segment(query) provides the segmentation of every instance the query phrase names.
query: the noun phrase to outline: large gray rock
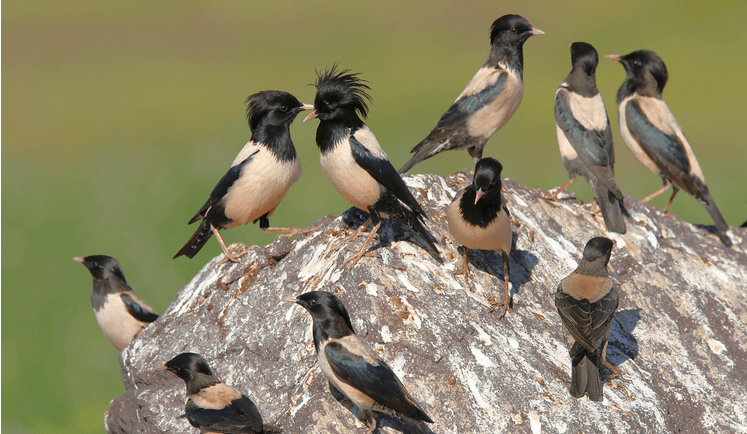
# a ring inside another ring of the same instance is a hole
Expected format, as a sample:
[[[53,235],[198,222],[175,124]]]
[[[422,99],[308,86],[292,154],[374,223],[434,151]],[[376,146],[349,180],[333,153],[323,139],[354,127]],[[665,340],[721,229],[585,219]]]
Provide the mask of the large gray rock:
[[[492,305],[501,296],[502,264],[495,252],[469,251],[476,281],[467,286],[462,277],[452,275],[462,258],[448,232],[442,210],[470,177],[462,172],[446,179],[432,175],[407,176],[406,181],[431,217],[427,224],[439,241],[444,264],[439,264],[422,249],[406,241],[394,241],[410,234],[400,224],[384,224],[381,243],[352,270],[336,268],[350,255],[343,240],[350,232],[342,217],[320,219],[321,228],[292,242],[285,238],[252,251],[240,244],[231,248],[247,250],[238,264],[222,263],[217,256],[177,296],[167,310],[120,354],[126,392],[115,400],[104,421],[109,432],[197,432],[184,417],[184,382],[153,368],[185,350],[202,354],[222,379],[256,401],[266,422],[280,425],[289,433],[335,433],[366,432],[361,423],[328,392],[327,382],[318,367],[312,341],[310,316],[299,306],[279,302],[282,298],[312,290],[334,291],[346,305],[357,333],[381,354],[436,423],[429,425],[434,433],[724,432],[747,432],[747,228],[729,231],[735,247],[726,249],[713,234],[626,197],[628,234],[607,234],[596,206],[578,204],[572,197],[552,204],[517,182],[505,181],[505,191],[513,217],[522,226],[514,227],[515,245],[510,257],[513,311],[502,319]],[[613,322],[607,359],[619,367],[626,381],[611,379],[603,385],[604,401],[600,403],[569,396],[570,362],[552,297],[559,281],[575,268],[587,240],[602,234],[616,241],[609,269],[620,290],[620,305]],[[383,418],[380,433],[392,433],[403,428],[395,419]],[[345,214],[346,221],[363,221],[354,210]],[[362,238],[352,244],[357,250],[363,242]]]

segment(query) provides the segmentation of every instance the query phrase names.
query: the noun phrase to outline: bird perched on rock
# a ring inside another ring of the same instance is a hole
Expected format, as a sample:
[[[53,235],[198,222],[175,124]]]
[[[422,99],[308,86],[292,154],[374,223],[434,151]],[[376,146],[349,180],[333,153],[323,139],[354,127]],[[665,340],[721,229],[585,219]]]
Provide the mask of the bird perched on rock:
[[[319,148],[321,166],[334,186],[346,200],[359,209],[369,212],[373,227],[363,247],[353,256],[344,262],[343,266],[352,261],[354,265],[365,253],[371,241],[381,226],[381,217],[390,217],[403,223],[420,236],[424,248],[435,257],[439,257],[436,241],[423,224],[426,215],[388,159],[373,133],[361,119],[367,117],[368,109],[366,99],[371,99],[366,91],[369,87],[357,75],[346,70],[338,71],[336,65],[329,70],[318,75],[315,85],[317,89],[314,102],[314,110],[303,122],[318,118],[320,122],[316,134],[316,141]],[[367,226],[369,222],[365,222],[348,241],[356,239]]]
[[[620,128],[622,137],[635,156],[651,171],[661,176],[664,183],[663,187],[641,200],[644,204],[673,186],[673,193],[663,211],[667,212],[674,198],[681,188],[704,205],[715,224],[718,236],[725,245],[730,246],[731,241],[726,233],[728,226],[721,214],[706,185],[702,171],[682,130],[662,97],[662,93],[668,79],[667,68],[663,61],[656,53],[646,50],[639,50],[626,55],[609,55],[605,57],[619,62],[624,66],[627,76],[617,94],[617,98]]]
[[[291,186],[301,176],[301,166],[290,135],[290,125],[301,111],[314,109],[312,105],[301,104],[292,94],[280,91],[262,91],[248,97],[247,119],[252,133],[251,139],[238,154],[228,171],[216,185],[207,201],[188,224],[202,220],[196,232],[174,258],[184,255],[190,258],[195,256],[212,235],[216,236],[227,259],[236,262],[235,257],[229,253],[218,230],[226,228],[233,228],[259,220],[260,228],[268,232],[288,232],[292,235],[306,231],[295,228],[269,228],[269,219]]]
[[[407,172],[418,163],[443,151],[458,149],[467,149],[475,162],[479,161],[488,139],[508,122],[518,108],[523,96],[523,45],[530,36],[545,34],[540,30],[532,27],[526,19],[518,15],[503,15],[492,24],[490,33],[491,49],[487,61],[478,71],[455,101],[442,116],[435,127],[426,138],[410,151],[415,154],[398,172],[402,173]]]
[[[458,192],[451,204],[446,209],[446,217],[450,233],[463,248],[463,266],[460,274],[464,274],[467,281],[469,281],[469,271],[467,257],[467,249],[495,250],[502,256],[505,285],[505,294],[500,304],[504,309],[504,313],[510,311],[509,268],[509,256],[512,246],[512,233],[510,225],[510,215],[501,192],[502,185],[501,174],[503,167],[500,162],[490,157],[486,157],[477,162],[472,183]]]
[[[228,433],[243,434],[282,433],[282,429],[276,426],[263,424],[262,416],[254,403],[247,397],[221,381],[212,371],[203,357],[194,353],[182,353],[157,368],[172,372],[185,381],[188,396],[186,402],[185,411],[187,418],[192,426],[199,428],[201,433]]]
[[[82,264],[88,269],[93,279],[93,290],[91,301],[95,316],[102,331],[108,340],[120,351],[124,348],[149,324],[158,318],[158,314],[137,295],[128,284],[119,263],[113,258],[103,255],[94,255],[85,257],[78,256],[71,259]]]
[[[599,376],[599,364],[601,351],[601,363],[610,369],[614,375],[619,375],[617,369],[606,361],[607,342],[611,328],[611,321],[618,306],[619,294],[608,274],[607,268],[614,242],[604,237],[597,237],[590,240],[585,246],[582,259],[576,270],[562,280],[555,294],[555,304],[561,318],[566,339],[570,347],[569,354],[572,360],[572,374],[570,394],[578,399],[586,394],[592,400],[599,401],[603,400]]]
[[[572,70],[559,87],[555,95],[555,106],[556,128],[561,157],[570,179],[553,194],[552,199],[557,199],[557,194],[572,184],[578,175],[584,177],[591,187],[599,204],[606,227],[610,231],[624,234],[626,230],[622,212],[622,194],[614,179],[614,152],[612,136],[609,121],[601,95],[596,86],[595,72],[598,64],[598,54],[592,45],[582,42],[571,43]]]
[[[328,380],[331,393],[337,397],[342,395],[360,410],[359,418],[370,427],[370,432],[374,431],[378,423],[374,418],[372,411],[383,413],[400,419],[408,428],[411,433],[426,434],[428,430],[421,421],[433,423],[432,419],[418,405],[386,362],[381,359],[378,355],[355,334],[347,310],[338,298],[330,292],[315,291],[284,299],[283,301],[295,303],[305,308],[313,319],[313,337],[320,368]]]

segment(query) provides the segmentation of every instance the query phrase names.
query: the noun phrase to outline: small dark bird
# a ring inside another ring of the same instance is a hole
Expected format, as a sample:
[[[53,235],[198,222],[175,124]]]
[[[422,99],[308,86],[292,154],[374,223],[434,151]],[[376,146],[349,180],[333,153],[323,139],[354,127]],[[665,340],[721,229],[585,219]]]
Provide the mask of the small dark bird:
[[[319,148],[321,166],[335,187],[346,200],[359,209],[369,212],[374,225],[363,247],[353,256],[344,262],[342,267],[352,260],[353,266],[365,253],[368,246],[380,227],[382,217],[388,217],[402,222],[421,237],[427,251],[435,257],[439,258],[436,240],[422,224],[427,216],[410,192],[382,149],[373,133],[361,119],[367,117],[368,107],[365,100],[370,98],[366,91],[370,87],[354,73],[345,70],[337,72],[336,65],[329,70],[319,75],[315,84],[317,90],[314,102],[314,110],[304,121],[318,118],[320,122],[316,134],[316,141]],[[366,221],[348,241],[357,239],[368,225]]]
[[[664,183],[663,187],[641,200],[644,204],[673,186],[673,193],[663,211],[667,212],[674,198],[681,188],[704,205],[715,224],[719,238],[727,246],[731,246],[731,241],[726,233],[729,227],[722,216],[706,185],[702,171],[682,130],[662,97],[662,93],[668,79],[667,68],[663,61],[656,53],[646,50],[639,50],[624,56],[618,55],[609,55],[605,57],[619,62],[624,66],[627,76],[617,94],[620,128],[622,137],[635,156],[654,173],[660,175]]]
[[[572,375],[570,392],[573,397],[580,398],[587,394],[590,400],[599,401],[603,400],[599,376],[599,359],[598,352],[601,346],[601,363],[610,369],[615,376],[619,376],[618,369],[606,361],[607,342],[611,328],[611,321],[618,306],[619,297],[617,289],[608,275],[607,268],[614,242],[604,237],[595,237],[586,244],[580,264],[571,274],[562,280],[555,294],[555,304],[562,321],[565,336],[570,349],[569,354],[572,360]]]
[[[540,30],[532,27],[527,20],[518,15],[503,15],[492,24],[490,33],[491,49],[487,61],[478,71],[455,101],[442,116],[435,127],[426,138],[410,151],[415,154],[398,172],[404,173],[420,162],[444,151],[458,149],[467,149],[476,164],[482,157],[483,149],[491,136],[508,122],[518,108],[523,96],[523,45],[530,36],[545,34]]]
[[[243,434],[282,433],[282,429],[276,426],[263,424],[262,416],[254,403],[247,397],[221,381],[212,371],[203,357],[194,353],[182,353],[157,368],[172,372],[185,381],[188,396],[186,402],[185,411],[187,418],[192,426],[199,428],[201,433],[228,433]]]
[[[290,125],[301,111],[314,109],[312,105],[301,104],[292,94],[280,91],[262,91],[248,97],[247,117],[252,135],[250,140],[242,149],[227,172],[214,188],[208,200],[191,220],[189,224],[202,220],[198,229],[186,244],[174,257],[185,256],[191,258],[196,255],[212,235],[216,236],[227,259],[233,262],[238,259],[229,253],[218,230],[226,228],[231,228],[259,221],[260,228],[267,232],[290,232],[289,236],[306,231],[295,228],[270,228],[268,217],[272,215],[292,184],[298,180],[301,174],[301,166],[290,135]]]
[[[93,279],[93,290],[91,301],[95,316],[102,331],[108,340],[120,351],[124,348],[149,324],[158,318],[158,314],[138,296],[134,292],[128,284],[118,261],[102,254],[84,257],[79,256],[71,259],[82,264],[88,269]]]
[[[306,309],[313,318],[313,336],[319,365],[329,382],[331,393],[336,396],[343,395],[362,412],[362,419],[370,428],[369,432],[374,432],[378,423],[374,418],[372,411],[384,413],[397,418],[403,422],[411,433],[426,434],[428,430],[421,421],[433,423],[432,419],[423,411],[385,361],[355,334],[347,310],[336,296],[328,292],[317,291],[302,294],[296,297],[290,297],[282,300],[298,304]]]
[[[553,198],[573,183],[578,175],[584,177],[591,187],[599,204],[606,227],[610,231],[624,234],[626,230],[621,208],[623,196],[614,179],[614,150],[610,124],[601,95],[596,86],[595,72],[598,64],[598,54],[592,45],[582,42],[571,43],[572,70],[557,90],[555,97],[555,111],[557,135],[562,161],[569,174],[569,181],[553,194]]]
[[[465,279],[469,280],[469,273],[467,257],[468,249],[494,250],[499,252],[503,261],[505,288],[505,295],[500,304],[504,309],[504,313],[510,311],[509,268],[509,256],[512,246],[512,233],[510,225],[510,215],[501,192],[502,185],[501,174],[503,167],[500,162],[487,156],[476,163],[473,182],[458,193],[452,202],[446,209],[446,217],[450,233],[454,236],[456,241],[463,246],[463,266],[460,274],[465,274]]]

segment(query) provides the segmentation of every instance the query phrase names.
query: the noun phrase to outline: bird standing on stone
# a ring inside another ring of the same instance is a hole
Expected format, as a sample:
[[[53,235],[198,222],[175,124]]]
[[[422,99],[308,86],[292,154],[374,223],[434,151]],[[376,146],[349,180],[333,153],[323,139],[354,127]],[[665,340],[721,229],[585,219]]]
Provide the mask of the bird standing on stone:
[[[530,36],[545,34],[540,30],[532,27],[527,20],[518,15],[503,15],[492,24],[490,33],[491,49],[487,61],[478,71],[455,101],[442,116],[435,127],[426,138],[410,151],[415,154],[398,172],[404,173],[420,162],[444,151],[458,149],[466,149],[476,162],[482,158],[483,149],[491,136],[506,124],[516,111],[523,97],[523,45]]]
[[[137,295],[127,283],[120,265],[115,259],[104,255],[94,255],[85,257],[74,257],[73,260],[82,264],[88,269],[93,279],[93,290],[91,301],[96,319],[102,331],[108,340],[120,351],[124,348],[149,324],[158,318],[158,314]]]
[[[614,150],[611,129],[604,103],[596,85],[595,73],[598,62],[598,54],[592,45],[582,42],[571,43],[572,70],[555,93],[555,106],[556,128],[561,157],[570,177],[569,181],[553,194],[552,199],[557,198],[557,194],[572,184],[578,175],[583,176],[591,187],[599,204],[606,227],[609,231],[625,234],[626,230],[621,208],[623,196],[614,179]]]
[[[664,183],[663,187],[641,200],[644,204],[673,186],[673,193],[663,210],[665,214],[679,190],[683,189],[704,205],[715,224],[718,236],[725,245],[731,246],[731,241],[726,233],[728,227],[706,185],[702,171],[682,130],[662,97],[663,90],[668,80],[667,68],[663,61],[656,53],[646,50],[639,50],[626,55],[606,55],[609,59],[617,61],[624,66],[627,76],[617,94],[618,111],[621,134],[624,140],[635,156],[651,171],[661,176]]]
[[[606,362],[606,350],[613,316],[618,306],[619,297],[617,289],[608,275],[607,268],[614,242],[604,237],[597,237],[590,240],[585,246],[582,259],[576,270],[562,280],[555,294],[555,304],[562,321],[564,333],[570,347],[569,354],[572,360],[572,375],[570,392],[573,397],[580,398],[587,394],[590,400],[599,401],[603,399],[599,375],[599,351],[601,346],[601,363],[610,369],[614,375],[619,376],[617,368]]]
[[[411,433],[425,434],[429,431],[422,422],[434,423],[432,419],[423,411],[385,361],[355,334],[347,310],[336,296],[328,292],[317,291],[302,294],[296,297],[290,297],[282,300],[298,304],[308,311],[313,321],[313,337],[320,368],[328,380],[331,393],[346,406],[346,400],[355,405],[360,412],[359,418],[370,427],[369,433],[375,430],[378,423],[374,418],[373,411],[390,415],[402,421]]]
[[[170,371],[185,381],[188,396],[186,401],[185,410],[186,416],[192,426],[199,428],[201,433],[228,433],[243,434],[282,433],[282,429],[276,426],[263,424],[262,416],[254,403],[247,397],[221,381],[212,371],[203,357],[194,353],[182,353],[162,365],[157,369]]]
[[[390,217],[403,223],[420,236],[427,251],[435,257],[439,257],[435,239],[423,225],[426,215],[388,159],[373,133],[361,119],[367,117],[368,107],[365,100],[370,98],[366,91],[369,87],[354,73],[348,70],[338,71],[334,65],[330,70],[318,75],[315,85],[317,89],[314,102],[314,111],[303,120],[316,119],[320,121],[316,134],[316,140],[320,153],[320,162],[322,168],[341,195],[354,206],[370,213],[371,222],[374,226],[361,249],[343,263],[343,267],[349,262],[355,264],[365,253],[371,241],[381,226],[381,217]],[[369,225],[367,221],[354,233],[349,242],[361,236],[361,231]]]
[[[500,254],[503,262],[505,293],[500,305],[504,308],[504,314],[510,311],[509,268],[509,256],[512,246],[512,233],[510,225],[510,215],[501,192],[502,185],[501,174],[503,167],[500,162],[490,157],[486,157],[477,162],[472,183],[457,193],[453,201],[446,209],[446,215],[449,231],[463,248],[463,263],[461,274],[465,274],[465,279],[469,282],[469,271],[467,257],[467,249],[495,250]]]
[[[279,91],[262,91],[248,97],[247,119],[252,133],[251,138],[236,157],[228,171],[218,183],[203,206],[191,220],[189,224],[202,220],[196,232],[174,258],[184,255],[191,259],[196,255],[212,235],[216,236],[227,259],[233,262],[238,259],[230,254],[219,232],[220,229],[237,227],[259,220],[260,228],[267,232],[289,232],[289,236],[306,232],[296,228],[270,228],[268,219],[273,213],[291,186],[301,176],[301,166],[290,135],[290,125],[301,111],[311,110],[313,106],[301,103],[290,93]]]

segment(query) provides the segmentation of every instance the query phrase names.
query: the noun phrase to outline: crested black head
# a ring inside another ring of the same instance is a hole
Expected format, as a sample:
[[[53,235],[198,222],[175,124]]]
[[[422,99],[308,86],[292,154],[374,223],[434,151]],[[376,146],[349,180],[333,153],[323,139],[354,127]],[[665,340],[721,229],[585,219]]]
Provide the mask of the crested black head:
[[[526,19],[518,15],[513,15],[509,14],[501,17],[494,21],[491,27],[490,38],[492,47],[490,55],[486,64],[495,65],[502,61],[507,63],[508,67],[517,71],[522,75],[523,73],[523,53],[522,48],[527,39],[531,36],[545,34],[540,30],[532,27]]]
[[[352,73],[348,70],[337,71],[337,65],[333,65],[332,68],[322,73],[317,73],[317,80],[314,84],[317,90],[314,102],[315,116],[322,121],[335,121],[354,125],[362,123],[359,117],[366,118],[368,113],[367,99],[369,102],[371,98],[366,91],[371,88],[364,81],[358,77],[359,73]]]
[[[291,94],[283,91],[269,90],[255,93],[247,98],[247,120],[253,133],[263,121],[269,125],[277,126],[290,125],[299,113],[305,109],[305,106],[295,97]]]
[[[193,353],[181,353],[164,364],[161,368],[172,372],[185,381],[187,388],[189,394],[197,393],[201,389],[220,382],[213,373],[205,359],[200,355]]]
[[[81,257],[74,257],[73,260],[82,264],[89,270],[94,280],[94,290],[101,289],[100,285],[96,285],[96,281],[107,281],[110,279],[117,279],[126,285],[127,283],[120,265],[114,258],[104,255],[91,255],[93,256]]]
[[[597,276],[607,276],[607,272],[606,268],[609,261],[614,244],[610,239],[603,237],[595,237],[588,241],[584,249],[582,260],[576,271],[582,274]]]
[[[624,56],[614,55],[606,56],[611,59],[616,60],[624,66],[627,75],[626,80],[618,93],[618,102],[622,93],[623,98],[635,92],[643,96],[650,96],[660,98],[664,88],[668,80],[668,72],[665,63],[655,52],[647,50],[638,50]]]
[[[599,93],[596,84],[595,73],[598,62],[598,54],[592,45],[582,42],[573,42],[571,45],[571,58],[573,68],[565,80],[565,85],[570,90],[584,97],[592,97]]]
[[[571,46],[571,57],[573,68],[574,70],[578,69],[588,76],[594,77],[599,60],[597,51],[592,45],[584,42],[574,42]]]
[[[473,185],[482,197],[489,197],[493,195],[500,194],[502,185],[501,174],[503,167],[499,161],[490,157],[486,157],[477,162],[475,169],[475,174],[473,180]]]
[[[321,342],[330,338],[341,338],[355,333],[347,310],[338,297],[331,293],[323,291],[314,291],[302,294],[294,298],[285,299],[285,301],[293,302],[305,308],[312,317],[313,323],[314,340],[317,351],[319,351]]]

